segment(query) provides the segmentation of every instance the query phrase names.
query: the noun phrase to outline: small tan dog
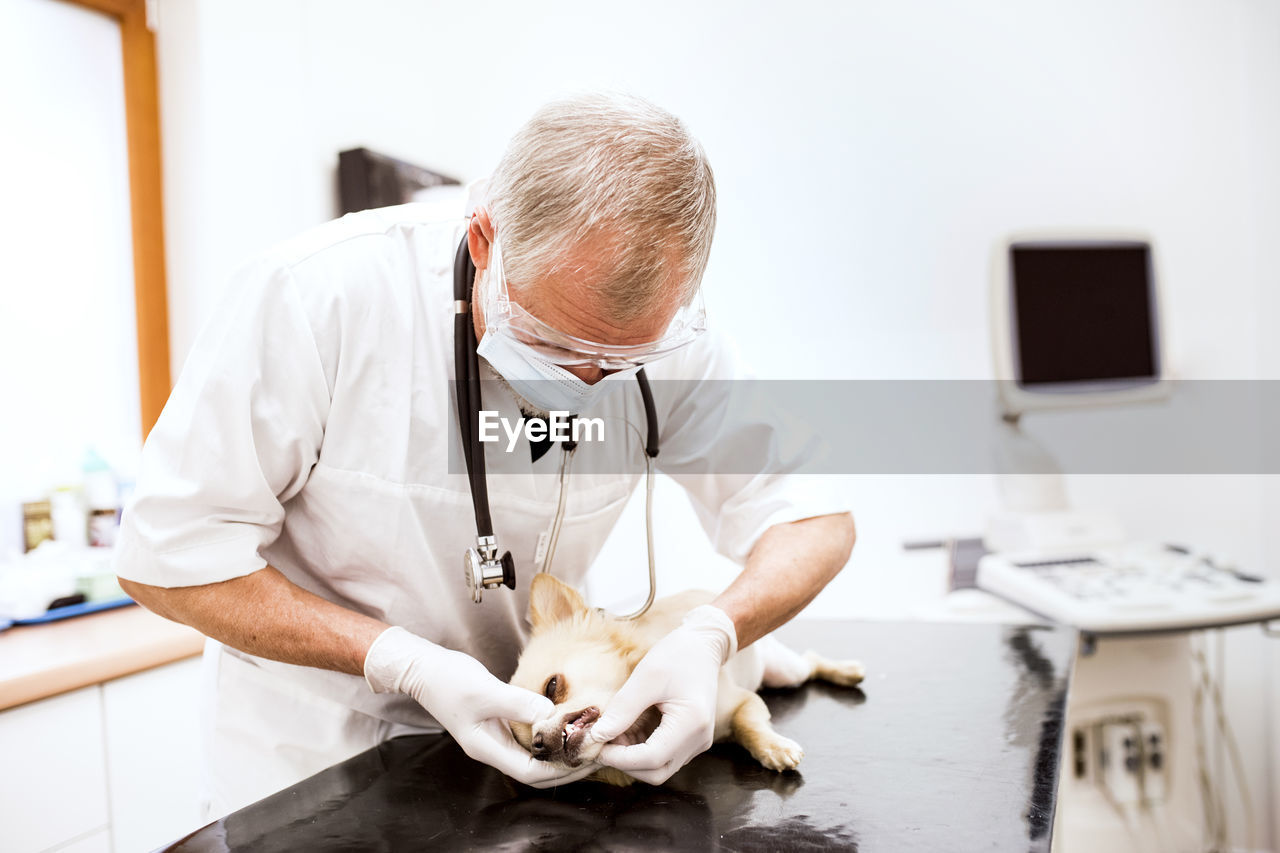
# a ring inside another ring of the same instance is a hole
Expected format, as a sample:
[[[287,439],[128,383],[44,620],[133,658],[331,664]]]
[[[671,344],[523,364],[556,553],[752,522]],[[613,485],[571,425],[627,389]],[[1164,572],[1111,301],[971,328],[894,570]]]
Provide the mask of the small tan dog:
[[[617,620],[587,606],[580,593],[546,573],[534,576],[530,593],[531,639],[522,654],[510,683],[545,695],[556,705],[555,714],[535,726],[511,721],[510,726],[517,741],[537,758],[573,768],[596,758],[602,747],[586,734],[610,699],[620,689],[642,657],[660,639],[679,625],[687,612],[714,599],[713,593],[694,590],[658,600],[644,616],[634,621]],[[796,687],[813,678],[852,687],[864,679],[864,667],[857,661],[830,661],[811,651],[800,655],[767,636],[728,660],[720,672],[714,740],[733,739],[765,767],[778,771],[795,769],[804,755],[800,745],[772,730],[768,708],[756,691],[761,687]],[[616,743],[638,743],[646,740],[661,720],[657,707],[648,709]],[[602,768],[589,778],[618,785],[628,785],[635,780],[615,768]]]

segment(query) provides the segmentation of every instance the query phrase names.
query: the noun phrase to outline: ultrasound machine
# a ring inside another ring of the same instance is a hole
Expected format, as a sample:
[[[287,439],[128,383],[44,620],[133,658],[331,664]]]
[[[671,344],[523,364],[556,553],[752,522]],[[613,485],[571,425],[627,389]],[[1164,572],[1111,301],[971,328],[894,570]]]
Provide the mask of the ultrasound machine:
[[[1178,403],[1180,392],[1168,378],[1161,323],[1161,297],[1153,241],[1139,232],[1059,232],[1018,235],[1001,242],[994,253],[990,298],[1001,433],[996,452],[1003,508],[992,516],[977,550],[976,586],[1045,619],[1079,629],[1080,640],[1063,718],[1063,763],[1059,772],[1053,850],[1104,853],[1149,849],[1180,851],[1229,848],[1228,805],[1235,802],[1251,825],[1252,798],[1223,698],[1225,640],[1219,628],[1280,618],[1280,583],[1185,544],[1132,541],[1114,515],[1073,507],[1067,499],[1062,469],[1046,442],[1023,430],[1025,414],[1032,413],[1037,426],[1062,425],[1063,418],[1100,419],[1131,406],[1136,416]],[[1114,435],[1093,424],[1104,443]]]
[[[993,341],[1006,471],[1035,470],[1043,473],[1001,477],[1005,508],[991,519],[983,542],[990,553],[978,561],[977,586],[1043,616],[1097,634],[1151,633],[1255,622],[1280,617],[1280,584],[1185,545],[1128,541],[1116,518],[1071,508],[1053,455],[1021,429],[1022,415],[1060,410],[1162,404],[1175,392],[1167,376],[1161,323],[1160,294],[1152,241],[1138,232],[1057,232],[1014,236],[999,245],[993,257],[991,291]]]

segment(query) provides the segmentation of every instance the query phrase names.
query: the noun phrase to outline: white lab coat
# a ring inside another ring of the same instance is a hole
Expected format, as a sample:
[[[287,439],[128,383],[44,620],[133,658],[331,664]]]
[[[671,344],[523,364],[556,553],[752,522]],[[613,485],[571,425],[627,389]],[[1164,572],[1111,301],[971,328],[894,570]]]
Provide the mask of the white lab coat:
[[[518,589],[486,592],[483,605],[472,604],[463,581],[462,554],[475,540],[473,507],[465,473],[449,473],[461,452],[453,395],[452,265],[466,223],[461,220],[435,221],[432,207],[407,205],[352,215],[321,226],[266,254],[238,274],[230,292],[195,343],[181,376],[144,449],[134,502],[124,514],[116,568],[123,578],[164,587],[206,584],[244,576],[269,564],[310,592],[476,657],[499,678],[509,678],[527,634],[527,593],[538,538],[550,525],[558,495],[558,449],[532,463],[524,440],[509,454],[503,443],[486,447],[492,515],[501,547],[514,552]],[[406,696],[374,695],[359,677],[267,660],[215,645],[206,654],[211,719],[207,722],[211,817],[245,805],[391,736],[440,730],[427,712]],[[847,500],[820,478],[716,476],[717,460],[761,458],[786,471],[792,461],[777,459],[780,445],[761,424],[742,423],[725,432],[714,393],[675,392],[655,383],[662,442],[659,467],[683,483],[718,550],[740,562],[761,533],[772,524],[848,510]],[[592,453],[641,453],[635,434],[628,441],[579,446],[566,515],[553,573],[578,587],[642,475],[588,472],[621,469],[621,464],[591,465]],[[686,349],[649,367],[650,378],[734,378],[739,371],[724,339],[710,333]],[[589,413],[644,426],[644,416],[637,387],[628,383]],[[520,414],[510,396],[486,386],[485,406],[514,421]],[[698,424],[716,423],[715,442]]]

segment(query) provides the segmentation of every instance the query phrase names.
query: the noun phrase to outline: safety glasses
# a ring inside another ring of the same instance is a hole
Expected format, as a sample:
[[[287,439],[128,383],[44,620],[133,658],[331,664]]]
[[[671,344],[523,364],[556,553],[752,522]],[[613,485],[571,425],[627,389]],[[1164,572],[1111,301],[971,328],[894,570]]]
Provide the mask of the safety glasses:
[[[565,367],[593,366],[605,370],[623,370],[656,360],[690,344],[706,330],[706,316],[700,292],[690,304],[678,311],[664,334],[656,340],[641,344],[620,346],[588,341],[558,330],[534,316],[510,298],[497,241],[491,245],[490,273],[483,277],[480,296],[486,327],[497,333],[507,334],[532,349],[545,361]]]

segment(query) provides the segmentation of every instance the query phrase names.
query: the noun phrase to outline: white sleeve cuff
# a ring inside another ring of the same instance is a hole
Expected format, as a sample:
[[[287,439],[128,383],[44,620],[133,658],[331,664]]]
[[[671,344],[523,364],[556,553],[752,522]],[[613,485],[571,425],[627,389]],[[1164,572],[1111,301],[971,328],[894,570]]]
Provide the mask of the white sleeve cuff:
[[[139,531],[125,511],[113,559],[113,569],[119,577],[148,585],[167,588],[193,586],[222,582],[251,574],[266,567],[268,562],[259,554],[261,534],[255,530],[243,529],[216,541],[200,542],[169,550],[157,550],[149,544],[149,539]]]
[[[842,477],[819,475],[792,475],[774,478],[734,498],[722,508],[715,527],[714,542],[717,551],[741,565],[764,532],[775,525],[817,517],[851,512],[852,505]]]

